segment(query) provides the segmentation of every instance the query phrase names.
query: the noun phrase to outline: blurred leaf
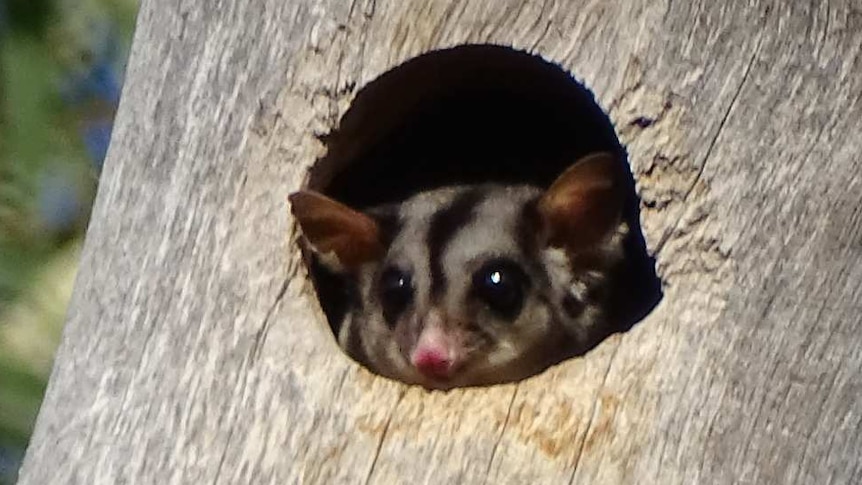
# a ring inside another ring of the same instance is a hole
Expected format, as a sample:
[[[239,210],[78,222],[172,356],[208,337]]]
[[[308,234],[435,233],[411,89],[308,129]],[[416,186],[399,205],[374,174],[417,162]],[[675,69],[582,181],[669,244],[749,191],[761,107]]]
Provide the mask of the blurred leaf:
[[[47,383],[45,378],[34,374],[21,367],[18,363],[9,360],[3,356],[0,356],[0,402],[0,445],[19,447],[26,447]]]
[[[43,260],[54,250],[55,241],[48,235],[40,213],[45,172],[57,172],[57,167],[77,167],[78,176],[67,170],[69,180],[81,187],[89,166],[71,114],[64,114],[70,109],[63,104],[57,91],[57,67],[52,65],[49,46],[31,37],[10,35],[0,46],[0,83],[3,87],[4,97],[0,114],[0,139],[4,140],[0,150],[0,250],[0,309],[16,297],[22,285],[31,280],[38,261]],[[89,202],[89,197],[83,197],[84,201]]]
[[[7,21],[11,29],[17,32],[24,32],[39,36],[44,34],[55,7],[55,2],[51,0],[5,0],[2,6],[5,6],[5,12],[7,17]]]

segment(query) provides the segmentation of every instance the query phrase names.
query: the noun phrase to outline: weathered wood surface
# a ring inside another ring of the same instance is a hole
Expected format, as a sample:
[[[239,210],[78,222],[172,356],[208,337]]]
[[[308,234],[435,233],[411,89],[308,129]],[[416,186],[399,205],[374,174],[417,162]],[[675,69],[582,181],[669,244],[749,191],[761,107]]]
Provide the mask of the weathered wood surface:
[[[177,2],[143,1],[126,85],[62,344],[21,478],[21,484],[80,483],[862,483],[862,151],[862,7],[856,0],[819,2],[483,1],[331,1]],[[338,352],[316,305],[297,252],[285,199],[324,150],[313,134],[333,128],[357,88],[398,63],[424,51],[465,42],[499,42],[539,53],[577,73],[608,109],[628,149],[644,203],[643,226],[666,287],[660,307],[629,332],[611,337],[587,355],[520,384],[431,394],[371,376]],[[628,124],[639,115],[656,119],[646,129]]]

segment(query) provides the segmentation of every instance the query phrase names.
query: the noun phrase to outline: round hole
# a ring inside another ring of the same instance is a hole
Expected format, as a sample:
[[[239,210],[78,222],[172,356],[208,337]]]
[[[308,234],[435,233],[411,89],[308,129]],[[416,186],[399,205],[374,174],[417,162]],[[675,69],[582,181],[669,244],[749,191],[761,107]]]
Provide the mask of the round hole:
[[[661,286],[655,274],[653,260],[647,255],[639,224],[638,202],[624,152],[610,120],[597,103],[589,90],[557,65],[530,54],[502,46],[486,45],[466,45],[421,55],[390,70],[361,89],[335,129],[323,137],[328,153],[313,166],[309,187],[357,210],[400,202],[417,193],[445,186],[492,182],[547,187],[576,160],[595,152],[611,152],[626,169],[626,198],[623,218],[630,228],[623,244],[625,259],[613,271],[613,285],[609,289],[609,313],[602,331],[596,332],[588,344],[575,347],[565,357],[583,353],[613,332],[625,330],[646,315],[661,299]],[[331,271],[316,258],[309,259],[309,267],[320,301],[334,333],[338,335],[346,314],[361,300],[354,283],[342,275]]]

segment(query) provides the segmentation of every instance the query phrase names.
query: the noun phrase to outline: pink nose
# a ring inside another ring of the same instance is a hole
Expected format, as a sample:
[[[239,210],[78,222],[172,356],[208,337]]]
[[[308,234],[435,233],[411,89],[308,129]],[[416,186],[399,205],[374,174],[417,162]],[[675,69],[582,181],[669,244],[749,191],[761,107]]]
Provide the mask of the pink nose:
[[[420,349],[413,357],[413,364],[419,372],[428,377],[435,378],[447,378],[450,374],[452,366],[452,361],[439,349]]]

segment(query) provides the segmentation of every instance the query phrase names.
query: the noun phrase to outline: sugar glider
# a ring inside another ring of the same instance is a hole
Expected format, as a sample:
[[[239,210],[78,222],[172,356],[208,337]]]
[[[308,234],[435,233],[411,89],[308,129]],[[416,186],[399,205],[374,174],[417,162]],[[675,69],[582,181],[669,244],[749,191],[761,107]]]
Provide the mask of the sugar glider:
[[[311,250],[328,269],[346,279],[353,295],[337,336],[338,343],[348,355],[380,375],[436,390],[516,381],[537,373],[583,347],[603,322],[606,288],[611,270],[622,259],[622,241],[629,229],[620,216],[625,195],[622,164],[610,153],[596,153],[582,158],[567,169],[545,190],[534,186],[489,184],[448,186],[416,194],[402,202],[359,211],[309,189],[289,195],[293,213]]]

